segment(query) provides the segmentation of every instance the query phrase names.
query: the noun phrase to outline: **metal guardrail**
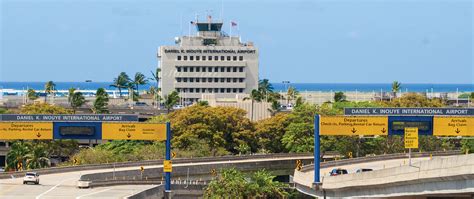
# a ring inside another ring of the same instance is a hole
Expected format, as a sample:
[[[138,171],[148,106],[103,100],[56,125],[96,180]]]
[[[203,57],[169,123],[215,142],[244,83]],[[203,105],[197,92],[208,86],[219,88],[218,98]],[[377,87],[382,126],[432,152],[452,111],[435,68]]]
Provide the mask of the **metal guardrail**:
[[[340,166],[359,163],[368,162],[380,161],[393,159],[397,159],[408,158],[408,153],[397,153],[395,154],[390,154],[374,156],[370,156],[355,158],[338,160],[326,162],[322,162],[321,164],[321,168],[324,168]],[[436,156],[445,156],[458,155],[462,154],[462,151],[458,150],[453,150],[455,151],[444,151],[424,152],[420,152],[412,153],[412,158],[427,157],[431,156],[429,155]],[[302,167],[301,172],[305,172],[310,171],[314,169],[314,164],[309,164],[311,165],[306,165]]]
[[[14,177],[23,177],[26,172],[37,172],[41,175],[59,173],[80,171],[117,168],[130,167],[151,166],[162,165],[164,159],[160,159],[158,160],[153,160],[133,162],[121,162],[102,164],[97,164],[83,165],[60,167],[55,167],[22,171],[0,173],[0,179],[4,179]],[[218,161],[230,161],[237,160],[260,159],[275,158],[298,157],[305,157],[312,156],[312,154],[306,153],[280,153],[278,154],[260,154],[237,156],[228,156],[212,157],[190,158],[176,159],[172,160],[174,164],[185,163],[209,162]]]

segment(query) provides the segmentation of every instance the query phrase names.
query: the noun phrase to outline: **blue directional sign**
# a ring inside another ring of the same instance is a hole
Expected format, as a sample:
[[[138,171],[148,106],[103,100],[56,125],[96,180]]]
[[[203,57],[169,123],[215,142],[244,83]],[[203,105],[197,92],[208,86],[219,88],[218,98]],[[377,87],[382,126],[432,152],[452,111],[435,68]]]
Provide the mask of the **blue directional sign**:
[[[405,129],[405,128],[416,127],[418,128],[418,131],[419,135],[432,135],[433,133],[433,117],[431,116],[389,116],[388,120],[389,130],[389,135],[404,135]]]
[[[56,122],[60,121],[69,122],[113,122],[134,121],[138,121],[138,115],[126,114],[58,114],[35,114],[31,115],[19,114],[0,114],[0,121],[16,121],[21,122],[19,121],[30,122],[42,122],[47,121]]]
[[[100,122],[54,122],[53,125],[53,139],[98,139],[98,140],[102,139],[102,123]]]

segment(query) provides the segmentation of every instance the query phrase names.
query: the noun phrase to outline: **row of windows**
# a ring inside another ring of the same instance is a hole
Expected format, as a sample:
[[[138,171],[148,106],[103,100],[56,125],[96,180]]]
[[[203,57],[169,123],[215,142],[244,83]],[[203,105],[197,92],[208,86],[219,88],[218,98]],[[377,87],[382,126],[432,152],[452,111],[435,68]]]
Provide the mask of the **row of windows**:
[[[226,82],[230,83],[231,82],[237,83],[235,82],[244,82],[244,78],[176,78],[176,81],[179,82],[208,82],[212,83],[212,82],[216,83],[221,82],[223,83]]]
[[[243,93],[245,89],[241,88],[176,88],[177,92],[182,93]]]
[[[176,66],[177,72],[218,72],[242,72],[244,71],[244,67],[212,67],[198,66],[194,67],[188,66],[178,66],[177,68]]]
[[[177,60],[179,61],[183,60],[184,61],[192,61],[196,60],[197,61],[201,61],[199,60],[206,61],[243,61],[243,56],[183,56],[179,55],[178,57],[177,55]]]

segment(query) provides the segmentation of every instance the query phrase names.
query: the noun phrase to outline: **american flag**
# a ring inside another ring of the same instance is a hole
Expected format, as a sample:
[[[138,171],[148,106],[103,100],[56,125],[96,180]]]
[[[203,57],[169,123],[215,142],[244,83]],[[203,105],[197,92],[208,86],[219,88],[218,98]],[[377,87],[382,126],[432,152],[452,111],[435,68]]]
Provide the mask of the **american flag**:
[[[231,26],[237,26],[237,23],[233,21],[231,21]]]

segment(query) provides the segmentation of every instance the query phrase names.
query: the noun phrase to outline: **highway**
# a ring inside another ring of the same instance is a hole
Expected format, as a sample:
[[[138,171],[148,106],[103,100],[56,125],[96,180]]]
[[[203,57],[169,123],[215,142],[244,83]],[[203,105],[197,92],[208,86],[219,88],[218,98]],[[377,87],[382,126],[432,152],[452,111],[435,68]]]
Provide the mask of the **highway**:
[[[98,170],[94,170],[71,172],[42,175],[40,173],[40,185],[22,185],[22,178],[10,179],[0,179],[0,199],[25,199],[29,198],[44,199],[65,199],[69,198],[82,199],[113,198],[115,199],[124,197],[143,190],[153,187],[153,185],[127,185],[95,188],[91,189],[79,189],[75,186],[80,176],[84,174],[108,172],[112,172],[114,169],[100,169]],[[275,160],[275,158],[267,158],[263,159],[256,159],[234,160],[218,161],[208,162],[190,163],[174,164],[173,167],[203,165],[213,165],[231,163],[260,162]],[[115,169],[115,171],[138,170],[140,167],[126,167]],[[162,168],[162,165],[158,165],[154,166],[144,166],[145,170],[152,168]],[[295,159],[294,157],[278,157],[279,160],[290,160]],[[312,155],[305,157],[299,157],[299,159],[312,159]]]

